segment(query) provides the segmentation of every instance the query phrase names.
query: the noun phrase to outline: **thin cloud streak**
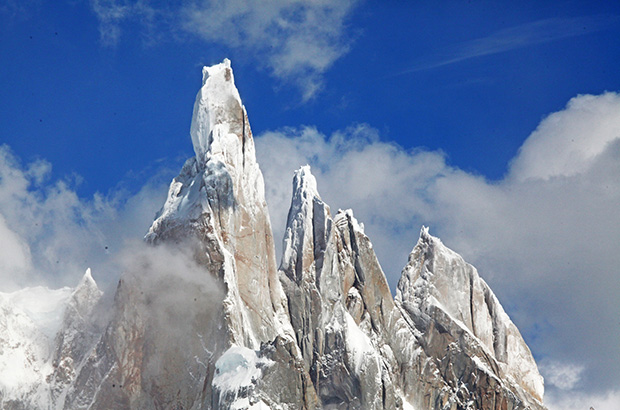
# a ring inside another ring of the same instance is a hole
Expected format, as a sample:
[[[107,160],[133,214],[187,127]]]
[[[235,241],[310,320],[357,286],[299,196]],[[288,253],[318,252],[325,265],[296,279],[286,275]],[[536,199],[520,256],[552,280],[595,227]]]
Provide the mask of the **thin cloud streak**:
[[[501,53],[536,45],[584,35],[591,33],[605,30],[620,22],[620,16],[595,15],[591,16],[572,18],[553,18],[540,20],[501,30],[486,37],[476,39],[462,43],[440,56],[436,56],[429,61],[419,63],[408,69],[396,75],[400,75],[442,67],[479,57]]]

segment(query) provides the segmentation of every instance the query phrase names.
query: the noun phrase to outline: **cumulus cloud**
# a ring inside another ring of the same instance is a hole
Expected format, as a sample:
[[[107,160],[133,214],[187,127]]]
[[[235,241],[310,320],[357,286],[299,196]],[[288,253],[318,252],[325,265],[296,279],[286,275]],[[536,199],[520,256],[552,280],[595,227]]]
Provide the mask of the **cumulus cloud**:
[[[572,390],[579,382],[584,369],[583,366],[576,365],[567,363],[563,363],[550,360],[544,360],[539,363],[539,369],[544,376],[546,385],[548,386],[552,385],[561,390]]]
[[[547,117],[525,142],[513,160],[506,179],[494,182],[448,165],[442,152],[408,151],[379,139],[377,131],[367,126],[358,126],[327,137],[313,128],[288,129],[267,133],[257,139],[257,151],[265,177],[275,237],[281,237],[291,190],[290,171],[307,163],[311,165],[324,200],[334,208],[353,208],[358,219],[364,223],[390,283],[394,287],[422,224],[430,225],[433,233],[475,265],[494,290],[523,333],[537,358],[555,364],[541,369],[548,378],[548,391],[552,395],[569,387],[577,392],[591,391],[600,392],[616,388],[620,375],[620,327],[617,316],[617,296],[620,292],[620,214],[617,210],[620,199],[620,136],[617,131],[620,125],[619,94],[607,93],[599,96],[584,95],[573,98],[564,110]]]
[[[106,195],[98,194],[89,199],[80,198],[75,191],[75,184],[66,180],[50,181],[51,165],[41,159],[24,166],[11,152],[7,146],[1,146],[0,151],[0,268],[1,291],[8,291],[28,285],[45,283],[53,287],[68,285],[74,286],[87,268],[92,266],[94,276],[103,283],[114,283],[120,273],[111,269],[112,255],[120,251],[126,238],[142,237],[164,199],[168,177],[152,177],[138,192],[132,193],[120,188]]]
[[[609,143],[620,138],[620,122],[617,117],[620,110],[620,97],[617,93],[608,92],[599,96],[589,95],[577,96],[570,100],[565,110],[554,113],[545,118],[520,149],[519,154],[512,163],[511,168],[512,177],[522,181],[529,178],[538,178],[547,179],[551,177],[576,175],[585,171],[592,163],[594,159],[604,151]]]
[[[147,29],[150,38],[156,30],[170,33],[185,32],[212,44],[219,44],[255,58],[258,66],[266,69],[275,77],[299,87],[305,100],[311,98],[322,87],[322,74],[339,58],[348,51],[349,41],[346,35],[346,20],[357,1],[341,0],[321,0],[317,1],[295,0],[280,0],[265,2],[257,0],[187,0],[173,4],[154,4],[141,0],[91,0],[92,8],[98,18],[102,43],[115,46],[121,38],[121,27],[128,22],[137,22]]]

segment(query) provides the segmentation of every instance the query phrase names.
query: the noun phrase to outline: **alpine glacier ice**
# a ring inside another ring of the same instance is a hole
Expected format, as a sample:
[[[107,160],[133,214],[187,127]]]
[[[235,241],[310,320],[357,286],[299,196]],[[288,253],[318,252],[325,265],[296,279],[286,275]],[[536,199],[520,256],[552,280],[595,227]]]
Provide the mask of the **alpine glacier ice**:
[[[53,404],[63,389],[63,381],[58,377],[74,359],[78,349],[66,349],[70,337],[76,345],[88,340],[88,330],[84,325],[101,295],[88,269],[77,288],[64,288],[53,290],[42,287],[27,288],[8,294],[0,292],[0,382],[0,409],[17,409],[26,408],[41,409],[54,408]]]

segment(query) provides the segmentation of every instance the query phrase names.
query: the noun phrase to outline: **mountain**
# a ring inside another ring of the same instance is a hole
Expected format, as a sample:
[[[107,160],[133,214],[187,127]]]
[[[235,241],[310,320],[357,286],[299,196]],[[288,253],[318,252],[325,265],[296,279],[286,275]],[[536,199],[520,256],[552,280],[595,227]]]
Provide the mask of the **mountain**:
[[[282,256],[278,268],[261,172],[255,157],[254,143],[246,111],[236,88],[229,60],[220,64],[204,68],[202,86],[196,98],[190,132],[195,154],[171,183],[166,201],[145,237],[146,246],[130,255],[107,315],[100,315],[102,295],[88,271],[76,289],[46,290],[45,300],[54,301],[44,315],[23,310],[25,296],[0,295],[1,323],[0,368],[23,372],[18,382],[8,377],[0,378],[0,401],[6,409],[494,409],[543,409],[543,382],[529,349],[493,293],[474,268],[423,228],[393,296],[363,225],[356,220],[351,210],[332,211],[322,200],[308,165],[295,172]]]
[[[62,399],[66,389],[74,382],[76,373],[81,367],[81,359],[90,349],[99,332],[95,328],[97,321],[93,318],[94,310],[102,295],[88,269],[75,289],[65,288],[54,290],[41,287],[27,288],[8,294],[0,293],[0,385],[0,408],[9,410],[14,409],[53,409],[58,398]]]

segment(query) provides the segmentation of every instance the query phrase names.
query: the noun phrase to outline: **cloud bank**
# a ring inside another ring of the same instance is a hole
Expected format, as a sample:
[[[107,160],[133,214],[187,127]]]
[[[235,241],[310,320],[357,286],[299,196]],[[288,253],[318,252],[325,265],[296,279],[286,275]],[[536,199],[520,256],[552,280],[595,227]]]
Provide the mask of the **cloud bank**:
[[[267,2],[256,0],[186,0],[171,4],[155,4],[141,0],[91,0],[92,9],[99,21],[99,29],[102,43],[113,47],[121,40],[123,25],[129,21],[141,23],[145,37],[151,40],[160,36],[182,38],[178,33],[186,33],[202,40],[207,44],[218,44],[254,57],[262,68],[267,69],[274,77],[297,86],[301,90],[304,101],[312,98],[322,87],[322,76],[331,65],[348,51],[349,41],[346,30],[346,19],[358,2],[346,0],[320,0],[311,2],[303,0],[276,0]]]
[[[525,142],[511,163],[507,174],[501,181],[492,181],[450,166],[441,152],[409,151],[380,140],[377,131],[364,124],[327,136],[310,127],[266,133],[257,139],[257,151],[267,185],[267,194],[276,238],[282,236],[291,189],[287,171],[308,163],[312,166],[322,198],[334,208],[353,208],[358,219],[364,223],[390,283],[394,287],[422,224],[430,225],[431,231],[476,266],[494,290],[523,333],[542,366],[551,398],[587,391],[599,392],[599,408],[617,408],[620,374],[620,325],[618,321],[617,297],[620,293],[620,212],[620,94],[606,93],[598,96],[584,95],[573,98],[564,110],[547,116]]]
[[[0,291],[11,291],[32,284],[46,284],[53,287],[75,286],[87,268],[92,267],[95,278],[105,285],[115,283],[121,271],[114,266],[113,256],[121,251],[127,239],[142,237],[165,199],[166,188],[169,178],[167,170],[151,176],[137,192],[129,192],[121,185],[107,195],[97,194],[89,199],[80,198],[75,190],[77,183],[69,179],[54,181],[50,180],[51,165],[43,159],[24,165],[15,157],[7,146],[0,147]]]

